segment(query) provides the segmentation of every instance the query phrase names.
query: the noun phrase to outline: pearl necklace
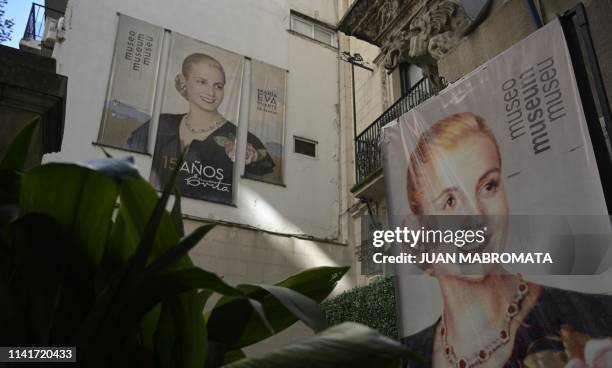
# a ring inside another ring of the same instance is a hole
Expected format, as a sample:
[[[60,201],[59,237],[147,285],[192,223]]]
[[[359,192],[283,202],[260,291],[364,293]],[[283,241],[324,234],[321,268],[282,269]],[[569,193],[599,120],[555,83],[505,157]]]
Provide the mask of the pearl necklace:
[[[211,126],[207,128],[193,128],[189,122],[190,116],[191,115],[187,114],[184,119],[185,119],[185,126],[194,134],[203,134],[217,129],[226,121],[224,117],[222,117]]]
[[[452,346],[448,344],[448,331],[445,320],[444,313],[442,315],[440,332],[443,338],[444,353],[450,364],[458,368],[470,368],[481,364],[488,360],[491,355],[497,350],[509,342],[510,338],[510,333],[511,323],[514,318],[519,312],[521,308],[521,304],[528,292],[528,286],[521,278],[517,288],[515,296],[506,309],[506,313],[503,327],[495,338],[483,348],[474,353],[469,357],[465,357],[458,358]]]

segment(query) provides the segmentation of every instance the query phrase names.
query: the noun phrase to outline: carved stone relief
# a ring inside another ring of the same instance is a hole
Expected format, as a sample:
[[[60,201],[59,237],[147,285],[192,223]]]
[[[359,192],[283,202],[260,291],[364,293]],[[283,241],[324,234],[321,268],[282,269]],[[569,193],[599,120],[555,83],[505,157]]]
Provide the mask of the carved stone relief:
[[[355,0],[354,6],[343,18],[339,25],[339,29],[345,33],[369,42],[380,47],[385,67],[392,70],[400,63],[407,62],[420,66],[425,74],[435,83],[439,82],[437,67],[437,61],[445,55],[459,43],[462,37],[474,28],[483,19],[491,0],[480,0],[481,8],[484,12],[470,19],[462,6],[463,0]]]
[[[399,63],[408,62],[422,68],[424,76],[429,77],[434,83],[438,82],[437,61],[458,44],[460,40],[470,27],[470,21],[458,0],[430,0],[424,2],[418,11],[410,17],[405,16],[403,20],[394,27],[381,42],[385,68],[394,69]]]

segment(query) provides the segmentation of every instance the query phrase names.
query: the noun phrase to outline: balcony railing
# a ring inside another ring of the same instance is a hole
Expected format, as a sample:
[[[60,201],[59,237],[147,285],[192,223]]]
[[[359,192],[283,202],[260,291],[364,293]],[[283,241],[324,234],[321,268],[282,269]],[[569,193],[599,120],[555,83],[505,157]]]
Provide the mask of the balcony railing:
[[[46,23],[50,21],[55,22],[65,14],[60,11],[52,9],[42,5],[33,3],[31,8],[23,38],[38,41],[42,41],[44,36],[45,28]]]
[[[376,172],[382,167],[380,145],[382,127],[396,119],[422,102],[437,94],[442,89],[449,84],[442,78],[442,87],[437,87],[427,78],[422,78],[402,97],[391,106],[367,128],[356,137],[355,142],[355,151],[356,181],[357,185],[361,184],[371,175]]]

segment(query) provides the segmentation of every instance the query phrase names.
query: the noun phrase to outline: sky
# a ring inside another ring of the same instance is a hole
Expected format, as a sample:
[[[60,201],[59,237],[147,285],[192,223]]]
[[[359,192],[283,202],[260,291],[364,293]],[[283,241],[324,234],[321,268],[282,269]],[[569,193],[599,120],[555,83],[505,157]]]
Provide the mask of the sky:
[[[8,0],[5,10],[4,18],[12,19],[16,22],[13,28],[12,41],[3,42],[2,44],[16,48],[19,48],[19,43],[24,33],[31,7],[32,1],[24,0]],[[34,1],[40,4],[44,4],[44,1]]]

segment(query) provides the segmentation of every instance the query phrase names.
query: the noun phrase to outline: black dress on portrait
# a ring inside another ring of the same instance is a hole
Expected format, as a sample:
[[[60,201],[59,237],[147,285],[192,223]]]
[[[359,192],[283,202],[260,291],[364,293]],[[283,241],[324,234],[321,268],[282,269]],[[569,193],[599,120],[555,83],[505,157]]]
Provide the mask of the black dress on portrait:
[[[517,332],[511,357],[506,363],[504,368],[516,368],[528,366],[524,363],[529,356],[540,355],[539,364],[547,360],[553,362],[548,365],[540,365],[547,367],[564,367],[560,360],[566,358],[566,348],[561,337],[562,328],[583,336],[586,335],[591,338],[602,338],[612,336],[612,296],[599,294],[588,294],[548,287],[542,287],[538,300],[522,323]],[[433,356],[433,346],[436,328],[440,318],[436,323],[413,335],[400,339],[409,349],[429,359]],[[431,368],[431,361],[422,364],[412,363],[403,366],[413,368]],[[541,358],[548,355],[546,359]]]
[[[183,163],[180,168],[177,180],[177,186],[182,196],[226,204],[233,204],[232,190],[234,181],[234,161],[230,154],[234,152],[237,128],[233,123],[227,121],[205,139],[192,141]],[[180,124],[185,114],[160,114],[159,124],[151,172],[151,182],[158,189],[162,189],[168,181],[178,161],[181,151],[181,145],[179,131]],[[258,157],[244,167],[246,172],[257,175],[264,175],[273,171],[274,163],[260,140],[255,135],[248,133],[247,143],[252,145],[258,153]],[[145,145],[149,128],[148,122],[135,131],[127,142],[134,150]]]

